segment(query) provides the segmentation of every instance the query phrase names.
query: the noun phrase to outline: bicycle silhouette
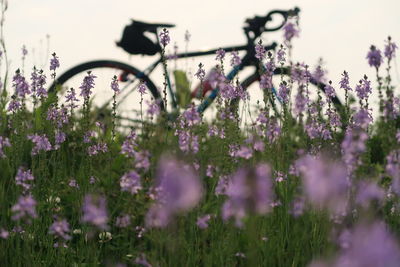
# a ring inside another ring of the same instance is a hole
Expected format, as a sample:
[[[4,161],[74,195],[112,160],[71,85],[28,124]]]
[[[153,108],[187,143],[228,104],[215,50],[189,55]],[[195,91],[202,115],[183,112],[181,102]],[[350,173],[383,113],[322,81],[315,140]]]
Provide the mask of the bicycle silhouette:
[[[165,109],[162,99],[162,94],[153,81],[149,77],[158,66],[163,65],[162,49],[159,44],[159,38],[158,33],[160,28],[170,28],[176,26],[171,24],[152,24],[133,20],[131,25],[125,27],[121,41],[117,42],[117,46],[121,47],[130,54],[153,55],[159,54],[159,58],[143,70],[141,70],[131,65],[117,61],[111,60],[98,60],[86,62],[78,65],[68,70],[58,77],[57,84],[63,86],[70,87],[69,81],[81,75],[85,75],[87,71],[93,71],[95,74],[97,70],[102,69],[112,72],[112,74],[105,75],[107,79],[107,86],[103,86],[103,90],[107,91],[108,97],[100,107],[99,110],[104,110],[112,101],[110,95],[109,82],[112,76],[116,74],[122,87],[117,106],[117,107],[126,101],[132,93],[137,92],[139,82],[145,82],[154,101],[158,101],[161,110]],[[283,27],[287,21],[289,17],[297,16],[300,10],[297,7],[290,10],[274,10],[270,12],[265,16],[257,16],[245,20],[246,25],[243,28],[247,42],[245,45],[222,47],[223,50],[227,52],[238,51],[245,51],[240,64],[235,66],[227,73],[226,78],[229,81],[233,80],[236,75],[246,67],[254,67],[254,72],[240,83],[244,90],[248,88],[254,83],[260,81],[260,66],[259,61],[255,56],[255,42],[263,33],[277,31]],[[219,94],[219,87],[212,88],[197,107],[198,112],[204,112]],[[164,68],[168,93],[172,109],[176,111],[179,107],[176,93],[173,88],[168,70]],[[218,49],[211,49],[213,50],[179,53],[173,56],[177,59],[197,57],[211,55],[215,55]],[[290,67],[277,67],[274,71],[274,75],[290,75]],[[318,81],[311,77],[309,82],[317,87],[324,92],[325,84]],[[148,32],[156,35],[157,39],[157,43],[153,42],[143,34]],[[274,50],[278,45],[274,42],[263,47],[267,51]],[[268,28],[268,23],[275,21],[278,15],[280,18],[280,24]],[[335,106],[341,106],[340,100],[336,96],[332,99]],[[195,98],[197,92],[192,91],[190,98]],[[49,91],[54,91],[56,87],[54,84],[50,87]],[[232,103],[238,102],[238,99],[233,99]],[[275,91],[274,87],[269,89]],[[127,105],[133,105],[131,102]],[[61,91],[64,89],[57,89]]]

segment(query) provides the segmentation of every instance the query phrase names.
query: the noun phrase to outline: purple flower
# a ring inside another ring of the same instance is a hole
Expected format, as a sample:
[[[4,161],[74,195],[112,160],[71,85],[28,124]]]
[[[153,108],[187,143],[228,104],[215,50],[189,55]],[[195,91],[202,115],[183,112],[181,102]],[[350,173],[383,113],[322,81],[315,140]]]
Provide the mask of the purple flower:
[[[331,101],[336,95],[335,89],[332,87],[332,83],[333,82],[329,81],[329,85],[328,83],[325,87],[325,93],[328,100],[329,101]]]
[[[94,79],[97,78],[97,77],[92,74],[91,71],[88,71],[86,76],[84,78],[82,83],[80,87],[79,87],[81,90],[80,96],[84,97],[85,98],[89,98],[92,93],[91,89],[93,89],[95,84],[94,83]]]
[[[65,240],[70,240],[71,238],[70,234],[69,236],[70,230],[70,226],[67,220],[63,219],[64,220],[56,220],[49,228],[49,234],[54,235],[59,238],[61,238]]]
[[[141,81],[138,87],[138,90],[141,95],[147,94],[146,93],[146,92],[148,89],[146,83],[147,82]]]
[[[204,229],[208,228],[209,224],[208,226],[208,223],[211,218],[211,215],[209,214],[207,214],[203,216],[198,218],[196,224],[200,229]]]
[[[377,221],[371,224],[362,223],[356,226],[351,235],[352,237],[348,249],[342,249],[332,266],[337,267],[362,267],[377,266],[394,267],[399,265],[400,259],[400,249],[395,237],[390,233],[386,225],[382,222]]]
[[[270,211],[271,207],[270,205],[274,196],[272,188],[271,173],[270,167],[266,164],[258,164],[254,170],[244,169],[240,169],[234,174],[226,188],[225,193],[228,197],[228,199],[224,204],[222,208],[222,219],[225,221],[232,217],[235,218],[236,225],[241,228],[242,224],[242,219],[250,212],[254,212],[258,214],[264,214]]]
[[[22,76],[20,70],[18,69],[12,79],[13,85],[13,86],[15,89],[15,94],[22,98],[25,98],[25,96],[31,94],[31,91],[30,91],[28,82],[24,79],[26,78]]]
[[[8,109],[6,110],[13,112],[17,112],[22,106],[19,100],[14,96],[12,100],[9,103]]]
[[[127,157],[132,157],[135,155],[135,151],[134,149],[137,145],[136,141],[137,137],[136,133],[133,131],[131,131],[131,132],[126,138],[123,143],[121,147],[121,154],[123,154]]]
[[[82,222],[90,223],[91,224],[95,226],[101,230],[107,230],[108,228],[107,221],[108,223],[108,215],[106,205],[106,201],[105,197],[101,196],[95,197],[93,195],[87,194],[84,199],[84,202],[82,208],[83,213]]]
[[[286,55],[285,49],[283,45],[281,45],[276,55],[277,57],[278,62],[282,65],[285,63],[286,59],[285,57]]]
[[[35,208],[36,206],[36,202],[31,195],[26,195],[28,196],[20,196],[17,203],[11,209],[14,214],[11,219],[15,221],[22,219],[25,219],[29,224],[31,217],[32,219],[37,218],[36,210]]]
[[[169,32],[168,30],[164,28],[160,33],[159,35],[160,41],[160,42],[164,48],[170,43],[170,39]]]
[[[163,227],[167,225],[172,215],[178,212],[182,212],[187,211],[195,207],[200,200],[203,192],[202,186],[198,178],[188,166],[186,167],[180,162],[174,159],[166,158],[162,158],[159,164],[156,177],[156,183],[159,190],[156,197],[157,201],[150,209],[146,217],[146,224],[151,227]]]
[[[25,57],[28,53],[28,50],[27,50],[25,45],[23,45],[21,49],[22,55],[24,59]]]
[[[223,61],[226,53],[225,50],[224,50],[221,48],[217,50],[216,53],[216,58],[214,59],[221,61]]]
[[[235,157],[237,157],[246,159],[250,159],[253,155],[253,150],[250,148],[246,146],[241,146],[235,153]]]
[[[120,180],[120,183],[121,191],[125,191],[129,192],[133,195],[138,193],[138,191],[142,189],[141,183],[140,181],[140,177],[138,173],[134,171],[130,171],[122,176]]]
[[[345,214],[347,207],[347,195],[349,187],[347,171],[344,165],[338,162],[329,162],[319,157],[313,157],[307,154],[296,161],[296,169],[298,169],[302,175],[303,186],[305,195],[310,201],[313,206],[317,208],[327,208],[335,215],[341,215]]]
[[[203,68],[204,65],[201,62],[198,67],[199,67],[197,71],[197,72],[193,75],[201,81],[203,81],[205,77],[205,70]]]
[[[128,214],[124,214],[126,215],[118,216],[116,219],[115,225],[120,228],[124,228],[128,227],[131,223],[131,220],[129,215]]]
[[[147,113],[151,115],[151,116],[158,115],[160,114],[161,110],[159,104],[156,102],[150,102],[146,100],[146,102],[148,106]]]
[[[67,104],[67,108],[70,108],[72,110],[77,107],[79,106],[74,103],[79,101],[76,97],[76,93],[74,88],[70,88],[70,90],[68,90],[66,95],[65,97],[65,101]]]
[[[48,151],[52,150],[52,147],[48,139],[45,134],[41,135],[33,134],[35,135],[29,135],[28,134],[27,139],[32,141],[35,145],[32,150],[30,154],[35,155],[39,154],[40,151]]]
[[[260,40],[256,46],[255,47],[255,57],[261,61],[261,60],[265,59],[266,55],[265,56],[266,52],[261,40]]]
[[[146,267],[152,267],[152,265],[148,262],[144,253],[141,253],[140,256],[137,257],[134,262],[135,264],[142,265]]]
[[[291,22],[287,22],[283,27],[284,35],[285,42],[289,42],[291,41],[293,37],[298,37],[299,33],[299,31],[298,26]]]
[[[366,58],[368,59],[368,64],[372,67],[374,67],[378,69],[383,62],[383,60],[382,55],[380,50],[378,49],[373,45],[371,46]]]
[[[8,239],[8,238],[10,234],[8,231],[2,228],[0,228],[0,238],[4,239]]]
[[[71,179],[68,184],[70,187],[74,188],[79,189],[79,186],[76,180],[75,179]]]
[[[232,67],[240,65],[242,62],[240,57],[239,56],[239,52],[237,51],[232,51],[231,54],[231,66],[234,66]]]
[[[366,151],[366,143],[368,136],[366,132],[360,129],[353,129],[348,127],[346,132],[345,137],[341,145],[342,153],[342,157],[344,162],[348,167],[349,172],[352,173],[361,163],[361,154]]]
[[[111,82],[110,86],[113,91],[117,94],[120,92],[118,81],[117,76],[114,75],[114,76]]]
[[[345,90],[346,91],[352,91],[352,89],[349,85],[349,77],[347,72],[345,70],[342,75],[342,78],[339,83],[340,84],[340,88]]]
[[[371,81],[369,81],[367,76],[365,75],[363,79],[359,81],[359,83],[360,84],[356,85],[355,90],[357,94],[357,95],[360,99],[364,99],[367,100],[369,96],[372,92],[371,83]]]
[[[0,136],[0,158],[6,158],[6,156],[4,152],[4,148],[7,147],[11,147],[11,144],[8,138],[6,137],[4,137]]]
[[[201,122],[201,118],[200,113],[199,113],[194,105],[191,105],[191,107],[184,111],[183,116],[185,122],[187,126],[191,127],[192,126],[197,125]]]
[[[312,78],[317,82],[325,83],[326,79],[326,72],[321,65],[323,64],[322,59],[320,59],[320,64],[317,66],[312,74]]]
[[[372,182],[371,182],[362,181],[358,183],[358,190],[355,201],[358,204],[364,207],[368,207],[369,205],[372,200],[376,200],[380,202],[384,199],[385,193],[383,189],[379,187],[376,183]]]
[[[66,134],[64,132],[60,131],[56,131],[55,138],[55,144],[56,144],[55,148],[59,148],[60,147],[59,145],[65,142],[66,138]]]
[[[22,186],[23,190],[24,194],[25,193],[31,189],[32,185],[27,182],[29,182],[34,180],[31,170],[27,170],[25,171],[21,166],[18,170],[15,178],[16,184]]]
[[[106,143],[101,143],[100,141],[100,143],[92,145],[87,148],[88,155],[91,156],[98,155],[96,154],[102,153],[106,153],[108,151],[108,147]]]
[[[384,54],[385,56],[389,61],[395,57],[396,48],[397,49],[398,49],[397,45],[393,42],[392,43],[391,38],[389,35],[388,39],[388,43],[385,45]]]
[[[284,80],[281,84],[280,82],[279,88],[278,95],[283,102],[287,104],[289,101],[289,97],[290,89],[285,81]]]
[[[55,72],[56,69],[60,67],[59,59],[56,55],[56,53],[54,53],[53,52],[52,57],[50,61],[50,70]]]

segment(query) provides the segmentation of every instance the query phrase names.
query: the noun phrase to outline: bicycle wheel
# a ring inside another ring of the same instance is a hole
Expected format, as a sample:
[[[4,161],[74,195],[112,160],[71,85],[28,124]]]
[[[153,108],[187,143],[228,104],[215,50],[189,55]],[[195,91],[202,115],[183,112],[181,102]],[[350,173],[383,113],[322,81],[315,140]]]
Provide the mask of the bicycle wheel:
[[[64,102],[67,89],[74,88],[79,96],[79,88],[88,71],[90,71],[96,76],[95,81],[95,86],[93,90],[93,94],[90,99],[92,110],[95,113],[94,120],[103,120],[111,115],[111,111],[113,99],[113,91],[110,86],[112,80],[114,76],[118,77],[121,93],[117,95],[117,118],[121,119],[121,126],[128,124],[127,119],[134,122],[139,120],[141,112],[145,113],[147,101],[153,101],[161,99],[160,94],[153,82],[145,74],[134,67],[121,62],[110,60],[98,60],[80,64],[68,70],[58,77],[56,81],[56,86],[54,83],[49,89],[49,93],[57,89],[57,93],[60,105]],[[140,104],[141,96],[137,89],[141,81],[145,82],[149,92],[143,96],[142,111],[140,109]],[[80,106],[84,100],[78,96]],[[160,108],[163,109],[162,101],[160,101]]]
[[[241,82],[241,85],[246,92],[249,94],[250,100],[245,102],[238,99],[233,99],[230,105],[235,106],[239,105],[239,115],[245,118],[245,122],[248,117],[250,119],[250,123],[253,123],[255,118],[251,118],[252,114],[256,114],[254,111],[262,106],[263,106],[264,96],[259,84],[260,80],[260,75],[256,72],[249,76]],[[277,113],[282,109],[282,104],[277,95],[277,91],[282,78],[286,81],[290,73],[290,69],[286,67],[275,69],[272,81],[273,87],[272,89],[275,101],[273,103],[273,107]],[[315,100],[318,89],[325,93],[325,88],[326,84],[317,81],[313,78],[311,78],[309,84],[309,88],[310,98]],[[335,107],[339,112],[341,114],[343,106],[336,95],[332,100]],[[290,101],[294,104],[294,99],[297,92],[291,92],[291,97]]]

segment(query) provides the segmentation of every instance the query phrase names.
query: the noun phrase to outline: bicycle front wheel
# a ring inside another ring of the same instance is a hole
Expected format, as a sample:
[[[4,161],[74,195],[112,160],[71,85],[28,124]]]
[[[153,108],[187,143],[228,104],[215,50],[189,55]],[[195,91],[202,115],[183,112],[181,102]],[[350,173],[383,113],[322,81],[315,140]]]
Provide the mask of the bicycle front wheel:
[[[260,76],[258,73],[254,73],[242,81],[241,85],[247,92],[250,98],[246,101],[242,101],[239,99],[235,99],[231,101],[231,106],[237,106],[242,120],[243,124],[252,124],[256,118],[253,114],[258,114],[259,109],[264,106],[264,101],[270,101],[270,99],[266,99],[263,90],[261,90],[260,81]],[[275,112],[280,112],[282,108],[282,104],[277,95],[278,90],[281,80],[289,81],[290,69],[286,67],[282,68],[277,68],[274,72],[272,80],[273,88],[271,88],[274,101],[273,100],[272,106]],[[326,84],[319,82],[312,78],[311,78],[308,85],[309,97],[315,100],[318,90],[325,92],[325,88]],[[343,105],[336,95],[332,100],[337,110],[342,111]],[[290,100],[292,104],[295,103],[295,98],[298,91],[296,86],[293,86],[292,90],[290,93]],[[294,109],[293,105],[291,109]]]
[[[117,108],[117,117],[127,119],[134,121],[138,121],[141,114],[145,113],[146,107],[146,102],[149,102],[161,99],[160,94],[153,82],[145,74],[134,67],[121,62],[110,60],[98,60],[80,64],[68,70],[56,79],[56,85],[52,85],[48,91],[51,92],[57,89],[57,93],[60,104],[64,103],[66,93],[70,88],[74,88],[79,96],[79,88],[88,71],[90,71],[96,76],[95,81],[95,86],[90,100],[91,102],[92,112],[96,112],[94,120],[102,120],[110,115],[113,102],[113,91],[110,85],[114,76],[117,76],[121,92],[116,96]],[[141,96],[137,89],[141,82],[145,82],[148,89],[147,94],[143,95],[142,110],[140,104]],[[80,105],[84,102],[80,96],[78,99]],[[163,109],[162,101],[160,101],[160,108]]]

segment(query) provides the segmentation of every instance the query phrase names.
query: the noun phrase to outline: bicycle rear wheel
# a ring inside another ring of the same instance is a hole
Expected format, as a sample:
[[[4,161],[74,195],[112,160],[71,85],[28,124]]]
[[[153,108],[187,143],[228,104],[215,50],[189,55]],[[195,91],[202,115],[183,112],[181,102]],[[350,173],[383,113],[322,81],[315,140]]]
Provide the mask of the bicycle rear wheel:
[[[112,80],[114,76],[118,77],[121,93],[117,95],[116,99],[117,103],[117,118],[120,118],[121,126],[127,126],[128,121],[135,122],[139,122],[141,112],[145,113],[147,101],[153,101],[161,99],[159,91],[152,81],[145,74],[134,67],[121,62],[110,60],[98,60],[80,64],[68,70],[58,77],[56,81],[56,86],[54,83],[49,89],[49,93],[57,89],[57,93],[60,105],[64,103],[67,90],[73,87],[79,96],[79,87],[89,70],[96,76],[95,81],[95,86],[90,100],[91,102],[92,112],[96,113],[94,119],[97,120],[103,120],[111,115],[111,111],[113,99],[113,91],[110,86]],[[143,97],[143,111],[140,110],[140,104],[141,96],[137,89],[140,83],[145,81],[148,91]],[[80,106],[84,100],[78,96]],[[163,109],[162,101],[160,101],[160,108]]]

